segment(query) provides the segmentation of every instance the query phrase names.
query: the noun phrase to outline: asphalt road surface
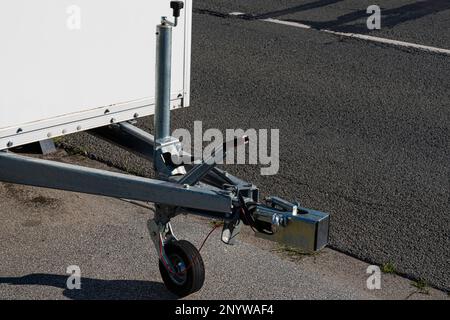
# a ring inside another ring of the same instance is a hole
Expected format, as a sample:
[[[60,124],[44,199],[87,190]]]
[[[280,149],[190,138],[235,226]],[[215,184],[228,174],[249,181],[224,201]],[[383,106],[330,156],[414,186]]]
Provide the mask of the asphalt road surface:
[[[153,216],[152,208],[147,208],[119,200],[82,194],[0,183],[0,251],[2,258],[0,266],[0,299],[147,299],[177,299],[163,285],[158,267],[158,256],[147,230],[147,220]],[[187,299],[354,299],[448,299],[446,293],[428,288],[422,292],[413,286],[411,281],[395,275],[381,274],[381,289],[371,290],[367,289],[368,264],[329,249],[313,256],[291,255],[279,250],[274,243],[255,239],[248,228],[244,228],[236,246],[227,246],[220,241],[220,234],[218,230],[212,233],[201,252],[206,268],[206,276],[204,288]],[[173,220],[174,231],[179,239],[186,239],[198,247],[213,228],[208,220],[187,216],[179,216]],[[104,165],[81,156],[67,156],[61,151],[49,159],[103,169]],[[66,273],[68,266],[77,266],[81,274],[81,289],[68,289],[67,284],[70,274]]]
[[[194,120],[202,120],[204,128],[280,129],[280,172],[275,176],[261,177],[257,166],[226,166],[227,170],[258,185],[264,194],[299,200],[305,206],[332,213],[331,247],[369,262],[394,264],[398,272],[413,278],[422,278],[438,288],[450,290],[449,144],[450,140],[450,56],[436,53],[336,36],[318,30],[323,28],[339,31],[362,33],[446,49],[450,49],[450,1],[378,1],[384,13],[381,30],[367,32],[363,13],[372,1],[334,1],[330,0],[288,1],[206,1],[196,0],[193,28],[192,108],[173,111],[173,127],[192,129]],[[153,175],[147,164],[86,134],[67,138],[68,145],[79,146],[101,159],[138,174]],[[313,29],[297,28],[258,20],[254,16],[309,24]],[[152,119],[142,119],[140,125],[152,131]],[[229,12],[244,12],[246,17],[230,17]]]

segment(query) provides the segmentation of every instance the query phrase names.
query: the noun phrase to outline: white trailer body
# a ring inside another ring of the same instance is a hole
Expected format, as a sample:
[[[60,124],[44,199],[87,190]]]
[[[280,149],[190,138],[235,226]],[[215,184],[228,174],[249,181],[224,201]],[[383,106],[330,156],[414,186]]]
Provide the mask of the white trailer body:
[[[3,0],[0,9],[0,150],[90,129],[149,115],[154,114],[155,84],[156,25],[160,24],[161,16],[172,16],[168,0]],[[191,0],[186,0],[178,26],[173,31],[172,78],[171,107],[188,107],[190,87],[191,25],[192,12]]]

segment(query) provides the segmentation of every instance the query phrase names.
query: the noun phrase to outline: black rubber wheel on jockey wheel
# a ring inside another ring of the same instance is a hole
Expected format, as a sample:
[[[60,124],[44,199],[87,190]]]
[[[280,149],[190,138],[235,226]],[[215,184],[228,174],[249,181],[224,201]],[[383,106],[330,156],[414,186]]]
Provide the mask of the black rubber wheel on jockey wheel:
[[[205,269],[204,264],[199,252],[195,246],[189,242],[184,240],[180,240],[171,242],[165,245],[164,248],[166,256],[170,261],[175,270],[168,270],[168,266],[160,260],[159,265],[160,272],[164,283],[168,290],[179,297],[185,297],[200,290],[204,284],[205,276]]]

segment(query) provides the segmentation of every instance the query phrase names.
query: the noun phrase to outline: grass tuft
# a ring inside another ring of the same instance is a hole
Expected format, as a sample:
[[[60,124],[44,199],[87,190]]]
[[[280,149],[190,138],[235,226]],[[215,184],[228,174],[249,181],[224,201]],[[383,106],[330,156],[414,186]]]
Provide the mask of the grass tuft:
[[[63,137],[55,137],[54,139],[53,137],[53,142],[57,145],[63,144],[62,143],[63,141]]]
[[[285,255],[290,259],[296,261],[298,261],[308,256],[316,256],[319,252],[315,252],[307,251],[297,248],[285,245],[280,245],[280,246],[272,250],[274,252],[281,253]]]
[[[208,223],[212,226],[210,227],[219,227],[224,225],[224,222],[222,221],[217,220],[213,220]]]
[[[413,287],[417,288],[419,293],[424,294],[429,294],[429,290],[428,285],[426,281],[422,279],[418,279],[420,280],[413,281],[412,284]]]
[[[387,262],[381,266],[381,271],[386,274],[393,274],[397,273],[396,269],[394,264],[390,262]]]
[[[87,156],[88,155],[88,151],[86,149],[79,147],[75,147],[73,148],[67,148],[65,149],[68,155],[72,156],[77,155]]]

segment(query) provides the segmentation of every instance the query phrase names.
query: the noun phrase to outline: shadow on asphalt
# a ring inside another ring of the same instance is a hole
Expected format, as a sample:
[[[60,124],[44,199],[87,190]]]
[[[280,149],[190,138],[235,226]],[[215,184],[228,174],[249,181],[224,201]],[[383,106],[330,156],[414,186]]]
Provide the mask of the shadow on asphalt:
[[[38,286],[47,286],[64,289],[63,294],[67,298],[75,300],[102,300],[106,299],[129,300],[174,300],[178,298],[169,292],[162,283],[148,281],[126,280],[105,280],[85,278],[81,279],[81,290],[71,290],[67,289],[67,276],[50,274],[31,274],[21,277],[0,277],[0,284]]]
[[[303,4],[293,7],[269,12],[255,15],[254,18],[259,19],[263,19],[274,18],[303,11],[321,8],[322,7],[334,4],[340,2],[344,1],[342,0],[317,0],[319,1],[314,1],[309,3]]]
[[[450,1],[446,0],[425,0],[427,1],[417,2],[412,4],[408,4],[397,8],[387,9],[382,8],[382,26],[388,28],[392,28],[400,24],[411,21],[446,10],[450,10]],[[353,12],[340,16],[336,20],[320,22],[311,21],[286,19],[288,21],[297,22],[307,24],[317,29],[332,29],[333,31],[357,33],[366,33],[369,31],[376,31],[374,30],[368,30],[365,21],[369,16],[365,9]],[[261,15],[265,18],[270,18],[270,13]],[[353,25],[346,25],[350,23],[356,23]],[[361,25],[356,25],[359,21]]]

